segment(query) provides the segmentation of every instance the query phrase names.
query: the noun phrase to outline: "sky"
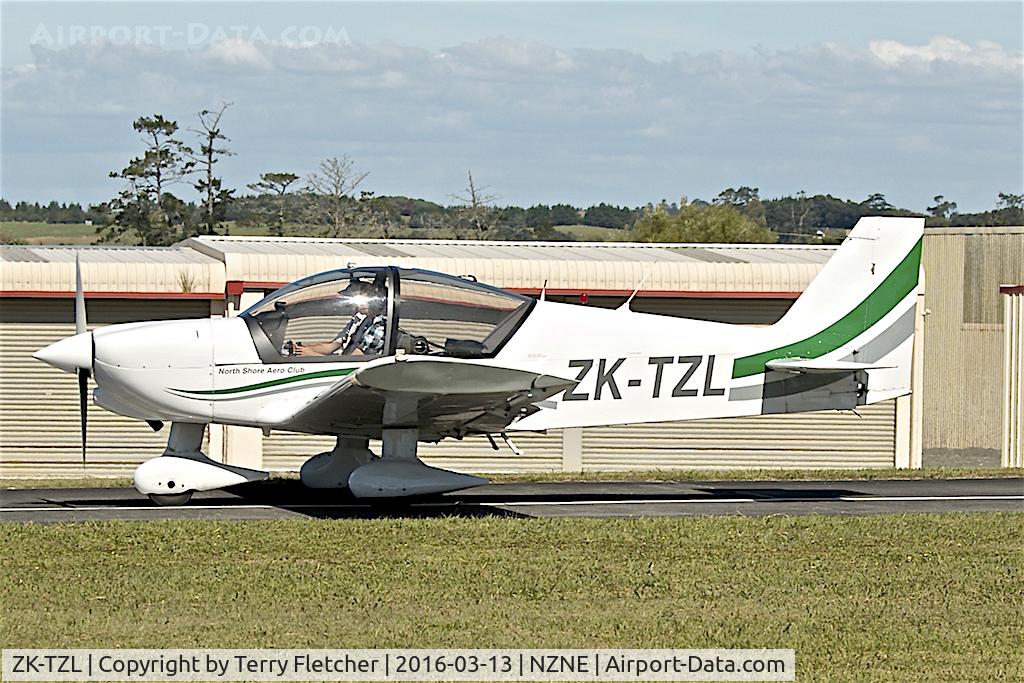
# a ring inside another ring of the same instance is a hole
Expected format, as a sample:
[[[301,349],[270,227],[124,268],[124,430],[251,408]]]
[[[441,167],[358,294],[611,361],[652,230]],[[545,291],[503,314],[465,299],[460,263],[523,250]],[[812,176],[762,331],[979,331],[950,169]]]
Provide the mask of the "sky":
[[[465,185],[467,170],[503,204],[570,203],[580,206],[603,202],[633,206],[681,197],[711,199],[726,187],[757,186],[764,197],[825,193],[858,200],[878,191],[899,206],[923,211],[939,193],[969,212],[992,208],[998,192],[1024,193],[1024,69],[1021,2],[834,2],[820,2],[297,3],[275,2],[3,2],[0,6],[2,93],[0,108],[0,193],[7,200],[100,202],[118,194],[119,182],[108,177],[144,149],[130,125],[139,116],[161,113],[178,121],[188,142],[199,111],[231,101],[222,123],[235,155],[221,164],[226,184],[242,191],[264,171],[289,171],[305,176],[324,158],[348,155],[367,176],[364,189],[450,203]],[[172,189],[184,199],[196,198],[185,183]]]

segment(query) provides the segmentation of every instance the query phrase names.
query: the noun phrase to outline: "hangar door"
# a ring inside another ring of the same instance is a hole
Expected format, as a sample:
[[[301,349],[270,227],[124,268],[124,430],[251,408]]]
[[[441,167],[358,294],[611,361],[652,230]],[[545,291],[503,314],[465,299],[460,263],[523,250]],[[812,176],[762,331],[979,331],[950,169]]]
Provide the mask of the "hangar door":
[[[160,455],[166,443],[167,428],[156,434],[143,422],[114,415],[90,403],[87,465],[82,467],[77,382],[75,377],[32,359],[32,353],[44,346],[74,333],[73,299],[3,299],[0,303],[0,477],[130,476],[136,466],[146,459]],[[210,315],[210,301],[134,300],[87,300],[90,330],[109,324],[145,320],[206,317]]]

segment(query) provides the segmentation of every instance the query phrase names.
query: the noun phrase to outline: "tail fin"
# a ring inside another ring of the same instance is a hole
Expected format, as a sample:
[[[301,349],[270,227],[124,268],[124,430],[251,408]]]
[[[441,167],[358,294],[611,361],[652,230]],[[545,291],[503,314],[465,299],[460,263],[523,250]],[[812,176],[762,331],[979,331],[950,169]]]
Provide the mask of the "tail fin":
[[[771,350],[736,360],[732,376],[738,377],[772,371],[799,373],[855,373],[863,386],[857,403],[872,403],[907,394],[910,390],[913,337],[924,219],[918,218],[868,217],[861,219],[837,251],[781,320],[772,327],[782,345]]]

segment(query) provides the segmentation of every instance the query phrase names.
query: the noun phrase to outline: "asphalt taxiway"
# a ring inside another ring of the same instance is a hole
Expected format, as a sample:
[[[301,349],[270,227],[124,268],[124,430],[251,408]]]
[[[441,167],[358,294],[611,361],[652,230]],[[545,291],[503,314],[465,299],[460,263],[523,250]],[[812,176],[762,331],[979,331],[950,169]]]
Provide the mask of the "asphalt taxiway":
[[[11,489],[0,491],[0,521],[49,523],[111,520],[341,518],[463,516],[610,517],[727,515],[753,516],[776,515],[864,515],[888,513],[927,513],[1024,511],[1024,478],[1000,479],[829,481],[569,482],[492,484],[455,493],[395,502],[354,500],[342,492],[308,490],[296,481],[240,486],[230,490],[198,493],[184,507],[158,507],[132,489],[99,488],[77,489]]]

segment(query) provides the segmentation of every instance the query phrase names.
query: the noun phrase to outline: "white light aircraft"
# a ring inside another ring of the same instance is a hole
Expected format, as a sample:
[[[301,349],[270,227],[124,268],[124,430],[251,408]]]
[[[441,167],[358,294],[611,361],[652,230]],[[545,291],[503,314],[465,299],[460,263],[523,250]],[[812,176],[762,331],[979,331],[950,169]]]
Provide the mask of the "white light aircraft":
[[[215,462],[199,450],[208,423],[337,436],[334,450],[312,456],[300,469],[302,483],[312,488],[348,488],[355,497],[388,498],[451,491],[485,483],[480,478],[428,466],[417,458],[417,443],[470,435],[507,436],[508,432],[855,408],[909,394],[923,218],[871,218],[863,218],[782,319],[769,327],[750,327],[631,312],[628,302],[616,310],[534,300],[461,277],[391,266],[334,270],[307,277],[275,291],[237,317],[118,324],[87,332],[80,274],[77,281],[76,318],[78,333],[38,351],[35,358],[79,376],[84,454],[88,376],[95,379],[94,402],[102,408],[159,426],[171,422],[166,451],[137,468],[133,484],[159,504],[184,504],[193,493],[265,478],[268,473]],[[370,438],[383,441],[379,456],[369,450]]]

